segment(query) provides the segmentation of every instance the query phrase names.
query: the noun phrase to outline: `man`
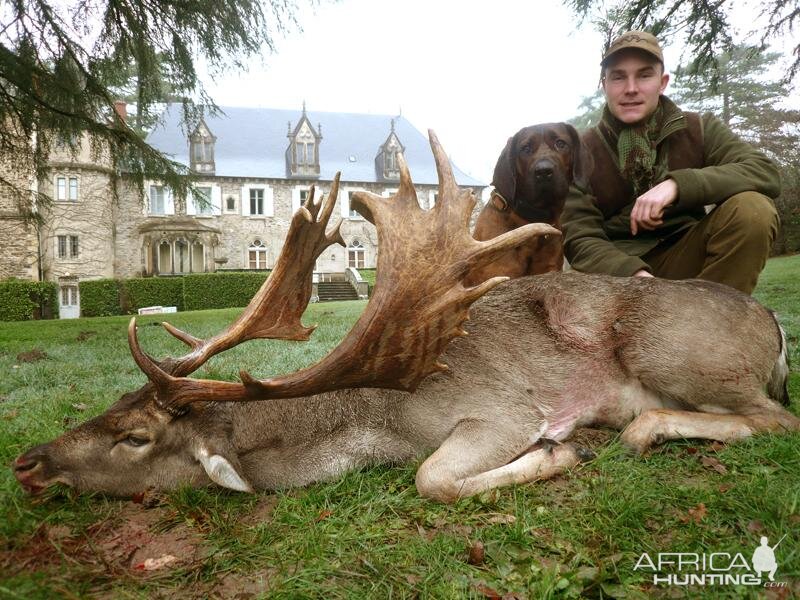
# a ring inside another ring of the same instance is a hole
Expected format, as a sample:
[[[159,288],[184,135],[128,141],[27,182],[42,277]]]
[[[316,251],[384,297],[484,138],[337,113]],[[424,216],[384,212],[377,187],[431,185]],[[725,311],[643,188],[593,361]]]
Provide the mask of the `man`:
[[[602,59],[602,85],[606,100],[600,124],[584,133],[583,140],[595,163],[588,190],[572,188],[565,205],[563,223],[565,254],[573,268],[579,271],[627,276],[656,276],[671,279],[698,278],[723,283],[750,294],[764,266],[780,222],[771,199],[780,194],[780,178],[776,167],[766,156],[740,140],[714,115],[683,112],[663,94],[670,77],[665,71],[662,51],[656,38],[647,32],[629,31],[612,42]],[[707,215],[704,205],[716,205]]]

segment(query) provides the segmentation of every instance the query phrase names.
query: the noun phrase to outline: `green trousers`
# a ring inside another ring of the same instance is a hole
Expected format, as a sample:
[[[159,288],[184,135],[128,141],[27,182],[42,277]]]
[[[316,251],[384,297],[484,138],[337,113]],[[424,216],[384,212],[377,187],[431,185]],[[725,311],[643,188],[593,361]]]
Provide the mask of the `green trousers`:
[[[752,292],[769,255],[771,246],[778,232],[779,220],[774,204],[769,198],[756,192],[743,192],[733,196],[710,212],[676,241],[669,240],[650,251],[641,257],[651,268],[654,275],[668,279],[698,278],[728,285],[748,294]]]

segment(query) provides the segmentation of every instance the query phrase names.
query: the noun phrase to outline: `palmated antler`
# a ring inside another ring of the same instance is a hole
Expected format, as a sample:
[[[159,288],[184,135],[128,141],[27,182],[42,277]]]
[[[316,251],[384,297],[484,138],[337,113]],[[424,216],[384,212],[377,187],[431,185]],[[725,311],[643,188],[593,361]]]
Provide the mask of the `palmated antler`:
[[[169,358],[158,364],[140,349],[136,335],[135,317],[129,324],[128,336],[134,358],[147,375],[160,371],[176,376],[185,376],[195,371],[214,355],[248,340],[260,338],[295,340],[307,340],[315,327],[304,327],[299,320],[311,297],[312,282],[311,276],[315,262],[320,254],[332,243],[344,244],[340,232],[341,219],[330,232],[325,232],[337,198],[340,174],[336,173],[330,193],[324,200],[315,201],[315,187],[311,187],[308,197],[303,205],[293,216],[285,243],[272,272],[237,320],[221,333],[207,340],[198,339],[166,322],[161,323],[166,330],[192,348],[190,353],[178,359]],[[160,396],[160,402],[166,399]]]
[[[372,299],[354,326],[338,346],[316,364],[291,374],[258,381],[241,371],[242,383],[186,379],[169,375],[138,348],[134,329],[128,329],[134,358],[156,387],[161,404],[176,408],[198,400],[230,401],[296,397],[352,387],[379,387],[413,391],[428,374],[448,368],[437,361],[446,346],[454,337],[466,334],[461,327],[473,302],[508,277],[495,277],[471,288],[462,284],[473,271],[495,260],[500,255],[541,235],[560,235],[558,230],[546,224],[530,224],[487,241],[477,241],[469,234],[468,225],[476,200],[471,192],[458,189],[448,160],[433,131],[428,131],[439,177],[439,201],[429,212],[421,209],[404,159],[399,155],[401,180],[398,192],[391,199],[360,191],[353,195],[352,205],[377,227],[379,247],[376,284]],[[290,245],[295,238],[291,229],[284,248],[292,248],[292,253],[303,251]],[[277,281],[276,286],[291,288],[301,282]],[[306,303],[295,291],[292,301]],[[287,309],[294,318],[303,311]],[[276,270],[269,279],[282,276]]]

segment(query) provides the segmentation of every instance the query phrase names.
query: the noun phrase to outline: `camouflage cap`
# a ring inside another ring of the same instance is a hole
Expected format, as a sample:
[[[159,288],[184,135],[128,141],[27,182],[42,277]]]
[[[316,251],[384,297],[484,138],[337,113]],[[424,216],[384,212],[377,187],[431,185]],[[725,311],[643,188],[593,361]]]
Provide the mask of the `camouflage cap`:
[[[602,68],[606,66],[609,58],[616,53],[624,49],[632,48],[644,51],[655,57],[663,64],[664,62],[662,50],[656,37],[648,32],[634,30],[626,32],[614,39],[604,53],[601,63]]]

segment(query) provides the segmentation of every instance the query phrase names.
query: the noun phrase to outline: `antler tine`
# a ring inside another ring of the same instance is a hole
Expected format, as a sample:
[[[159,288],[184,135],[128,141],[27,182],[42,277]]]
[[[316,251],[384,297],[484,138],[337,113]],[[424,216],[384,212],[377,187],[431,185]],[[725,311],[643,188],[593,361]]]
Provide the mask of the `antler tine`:
[[[492,278],[473,287],[465,287],[464,283],[475,269],[491,262],[500,253],[529,241],[536,236],[558,232],[546,225],[529,225],[489,241],[478,242],[469,234],[469,212],[476,202],[473,193],[458,190],[447,157],[432,131],[431,144],[439,171],[440,199],[435,211],[422,211],[417,202],[407,165],[401,160],[401,188],[390,200],[366,192],[353,194],[353,206],[377,225],[379,243],[376,285],[370,302],[352,329],[337,347],[315,365],[291,374],[264,380],[257,380],[242,372],[242,383],[194,380],[160,376],[159,394],[170,398],[173,407],[199,400],[225,401],[296,397],[349,387],[384,387],[412,391],[425,376],[448,368],[437,360],[453,337],[464,335],[462,327],[472,302],[506,278]],[[284,249],[295,247],[294,234],[290,231]],[[272,277],[283,282],[284,274],[276,269]],[[289,285],[282,286],[285,294],[297,293]],[[305,250],[301,245],[293,254],[305,257]],[[326,205],[322,212],[327,215],[332,206]]]
[[[440,143],[434,131],[430,128],[428,131],[430,143],[434,157],[439,181],[440,196],[456,194],[458,190],[454,175],[449,160]]]
[[[138,365],[162,392],[161,397],[169,397],[172,392],[166,393],[175,376],[184,376],[194,371],[214,355],[247,340],[259,338],[273,338],[306,341],[315,327],[304,327],[299,320],[311,296],[311,275],[316,259],[332,243],[344,244],[339,229],[341,221],[328,233],[326,228],[337,199],[340,173],[334,179],[331,193],[320,202],[314,202],[315,190],[313,185],[304,205],[293,215],[286,241],[272,272],[237,320],[219,334],[206,340],[199,339],[165,322],[161,323],[168,332],[191,347],[192,352],[180,358],[155,361],[142,352],[136,337],[135,324],[129,331],[131,351]]]

